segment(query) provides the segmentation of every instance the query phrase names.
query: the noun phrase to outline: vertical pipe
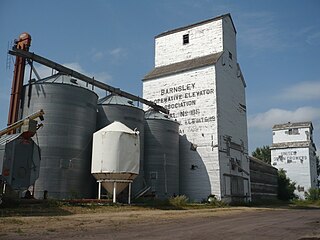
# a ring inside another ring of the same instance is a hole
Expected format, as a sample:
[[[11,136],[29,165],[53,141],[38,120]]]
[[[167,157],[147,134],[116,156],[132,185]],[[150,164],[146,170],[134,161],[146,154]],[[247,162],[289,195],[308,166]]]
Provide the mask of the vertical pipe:
[[[101,183],[102,182],[98,181],[98,198],[100,201],[101,197]]]
[[[128,204],[131,204],[131,182],[129,182],[129,186],[128,199]]]
[[[116,203],[116,192],[117,182],[114,182],[113,189],[113,203]]]
[[[20,104],[22,88],[23,88],[23,84],[25,68],[25,59],[17,56],[16,58],[14,70],[14,74],[12,84],[10,103],[8,118],[8,126],[18,121],[19,116],[18,116]],[[28,51],[31,44],[31,36],[27,33],[22,33],[16,41],[16,43],[15,47],[18,49],[25,50],[23,51]],[[13,134],[17,131],[14,129],[7,134]]]
[[[167,182],[167,178],[166,163],[166,155],[164,152],[164,173],[165,187],[164,185],[165,189],[165,195],[167,195],[168,191]]]
[[[34,199],[35,189],[35,184],[31,185],[33,186],[32,189],[32,196]]]
[[[6,183],[4,181],[2,194],[5,194],[6,190]]]

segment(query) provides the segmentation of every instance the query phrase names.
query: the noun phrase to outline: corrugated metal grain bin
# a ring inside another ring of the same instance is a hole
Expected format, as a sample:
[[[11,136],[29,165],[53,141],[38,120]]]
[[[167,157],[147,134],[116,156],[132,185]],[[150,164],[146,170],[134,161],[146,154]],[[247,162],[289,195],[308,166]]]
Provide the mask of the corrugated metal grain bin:
[[[126,98],[116,95],[109,95],[104,98],[100,99],[98,103],[97,126],[97,131],[115,121],[121,122],[131,129],[137,129],[140,134],[140,167],[139,174],[133,183],[132,188],[133,196],[137,195],[145,187],[144,172],[144,116],[144,112],[141,108],[134,106],[133,102]]]
[[[145,173],[147,184],[151,187],[151,191],[156,198],[164,199],[179,194],[179,123],[170,119],[167,116],[150,109],[145,115],[146,120],[145,127]]]
[[[35,185],[35,195],[38,199],[43,197],[44,191],[48,191],[48,197],[57,199],[78,198],[89,198],[93,196],[93,192],[92,185],[94,180],[90,172],[92,136],[96,128],[97,100],[97,95],[90,90],[80,86],[81,82],[64,75],[56,75],[35,82],[30,85],[25,85],[23,95],[23,117],[41,109],[45,111],[45,118],[44,127],[38,130],[35,138],[39,143],[41,150],[41,154],[40,175]]]
[[[39,175],[40,155],[40,150],[37,144],[31,139],[27,139],[23,138],[21,133],[18,134],[4,135],[0,138],[0,182],[3,177],[6,183],[13,189],[20,191],[28,189],[29,186],[34,184]]]

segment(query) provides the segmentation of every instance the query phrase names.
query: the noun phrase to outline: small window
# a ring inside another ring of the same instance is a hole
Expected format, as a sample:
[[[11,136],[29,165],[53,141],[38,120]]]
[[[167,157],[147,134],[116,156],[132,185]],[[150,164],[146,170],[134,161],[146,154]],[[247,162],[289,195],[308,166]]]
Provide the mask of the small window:
[[[184,36],[183,34],[183,43],[184,45],[189,43],[189,34],[185,34]]]
[[[289,129],[286,133],[290,135],[299,135],[299,129],[295,128],[291,129]]]
[[[232,61],[232,54],[233,53],[229,52],[229,57]]]
[[[235,159],[233,158],[230,159],[231,166],[231,170],[235,170],[236,168]]]
[[[238,172],[242,172],[241,160],[237,159],[236,158],[236,162],[238,167]]]
[[[304,190],[304,186],[302,186],[298,185],[297,189],[299,192],[303,192]]]
[[[189,150],[196,151],[198,146],[196,145],[198,144],[191,143],[190,148],[191,149]]]

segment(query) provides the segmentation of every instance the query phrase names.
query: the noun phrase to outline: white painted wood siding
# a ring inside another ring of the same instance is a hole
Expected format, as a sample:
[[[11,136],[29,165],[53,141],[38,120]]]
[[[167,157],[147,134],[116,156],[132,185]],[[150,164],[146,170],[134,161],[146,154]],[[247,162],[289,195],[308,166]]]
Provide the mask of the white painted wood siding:
[[[243,82],[240,77],[237,76],[237,67],[236,63],[231,63],[232,67],[227,63],[223,63],[223,61],[219,61],[216,65],[217,81],[217,119],[219,142],[219,148],[220,152],[219,154],[221,179],[225,179],[224,175],[228,174],[229,175],[238,176],[249,180],[243,182],[246,185],[250,184],[250,177],[244,171],[240,171],[237,167],[233,170],[230,161],[232,157],[235,160],[239,160],[242,168],[249,173],[248,143],[247,128],[246,100],[245,95],[245,87]],[[231,142],[242,146],[242,151],[231,149],[229,156],[226,151],[227,149],[227,143],[224,139],[228,136],[231,136]],[[223,188],[222,196],[228,198],[228,188],[231,187],[227,181],[222,183],[221,189]],[[245,195],[247,195],[249,200],[251,195],[250,188],[245,188]],[[228,53],[224,52],[223,58],[229,58]]]
[[[223,57],[214,65],[200,68],[151,80],[144,80],[143,85],[143,97],[165,107],[170,110],[170,117],[181,122],[180,131],[180,194],[186,194],[191,200],[200,201],[207,198],[209,194],[215,194],[218,198],[231,199],[231,176],[240,177],[243,181],[243,190],[250,200],[249,176],[238,168],[231,170],[230,158],[239,160],[243,170],[249,173],[246,107],[244,82],[238,77],[239,73],[237,64],[236,41],[236,34],[232,22],[229,16],[207,23],[159,37],[155,39],[155,68],[224,51]],[[226,154],[226,147],[225,136],[230,136],[233,143],[241,146],[242,150],[231,149],[230,154]],[[189,34],[189,43],[184,45],[183,38],[184,34]]]
[[[164,106],[170,110],[170,116],[180,122],[180,194],[184,194],[193,200],[200,201],[212,193],[220,197],[220,185],[217,144],[218,144],[216,118],[216,106],[215,67],[211,66],[164,77],[154,80],[143,81],[143,97]],[[190,150],[192,143],[196,151]]]
[[[155,67],[158,67],[191,59],[223,51],[222,33],[222,19],[215,21],[211,22],[189,29],[160,37],[155,39]],[[189,44],[183,44],[183,35],[189,34]]]
[[[271,164],[278,169],[283,169],[287,172],[286,174],[292,181],[296,182],[296,189],[298,186],[303,187],[303,192],[301,188],[300,191],[296,190],[295,193],[302,199],[304,199],[304,194],[310,187],[315,188],[316,186],[316,160],[314,156],[313,151],[308,148],[288,148],[284,149],[272,149],[271,154]]]
[[[297,129],[298,133],[296,134],[289,135],[288,131],[290,130],[288,129],[274,130],[273,133],[273,143],[295,142],[302,141],[306,141],[310,140],[310,129],[308,128],[294,128]]]

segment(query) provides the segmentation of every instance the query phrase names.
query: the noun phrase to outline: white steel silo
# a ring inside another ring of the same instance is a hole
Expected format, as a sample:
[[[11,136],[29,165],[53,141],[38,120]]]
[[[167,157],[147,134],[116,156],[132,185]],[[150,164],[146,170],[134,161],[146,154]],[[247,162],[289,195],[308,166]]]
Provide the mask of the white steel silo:
[[[101,185],[109,192],[113,194],[113,202],[116,202],[116,195],[122,192],[129,184],[129,204],[130,202],[130,198],[131,184],[134,178],[139,174],[140,148],[139,132],[135,130],[132,130],[122,123],[116,121],[94,133],[93,138],[92,165],[91,172],[99,184],[99,199],[100,195]]]

